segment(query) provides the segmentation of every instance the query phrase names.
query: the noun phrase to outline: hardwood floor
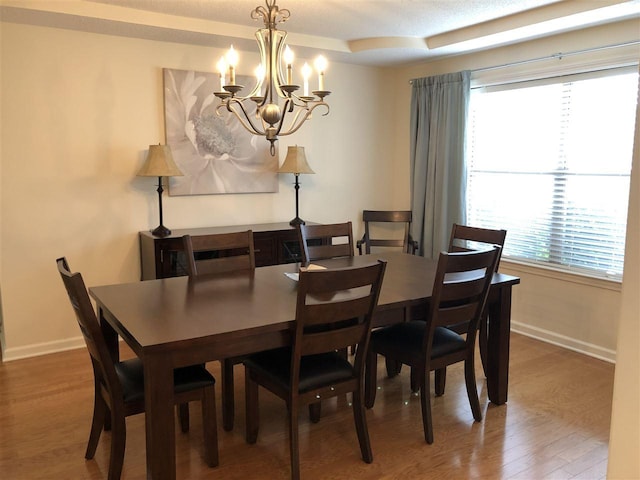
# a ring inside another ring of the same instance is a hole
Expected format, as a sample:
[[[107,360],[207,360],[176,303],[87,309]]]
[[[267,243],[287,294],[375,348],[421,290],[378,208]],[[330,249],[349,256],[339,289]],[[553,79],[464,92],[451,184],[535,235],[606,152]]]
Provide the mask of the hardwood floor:
[[[367,415],[375,462],[368,465],[361,460],[352,414],[345,397],[324,402],[321,423],[311,425],[306,414],[301,416],[300,435],[301,474],[304,479],[510,479],[605,479],[614,369],[614,365],[519,335],[512,334],[509,402],[500,407],[488,403],[481,367],[477,365],[480,399],[485,417],[481,424],[473,421],[464,387],[461,366],[449,367],[446,394],[433,400],[434,445],[424,443],[418,397],[410,393],[407,367],[398,378],[386,379],[383,360],[378,362],[379,391],[374,408]],[[103,432],[94,461],[84,460],[92,409],[92,376],[88,355],[83,349],[0,364],[0,478],[7,480],[58,479],[106,479],[110,434]],[[261,422],[257,445],[247,445],[244,440],[243,368],[236,366],[236,424],[233,432],[224,432],[219,418],[220,466],[209,470],[203,462],[200,408],[191,408],[191,431],[186,435],[176,431],[176,451],[178,479],[288,479],[289,457],[284,403],[264,390],[260,390]],[[145,479],[145,449],[144,416],[127,418],[127,442],[122,479]],[[219,380],[219,361],[207,365]]]

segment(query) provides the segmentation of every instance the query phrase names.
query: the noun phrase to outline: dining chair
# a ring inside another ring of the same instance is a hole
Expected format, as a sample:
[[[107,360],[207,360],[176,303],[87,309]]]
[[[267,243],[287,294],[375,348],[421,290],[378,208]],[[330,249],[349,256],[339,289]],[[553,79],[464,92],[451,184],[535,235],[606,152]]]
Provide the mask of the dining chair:
[[[94,408],[91,428],[85,458],[90,460],[94,457],[102,430],[112,430],[108,476],[109,480],[116,480],[120,478],[123,466],[126,440],[126,417],[145,412],[143,365],[139,358],[114,362],[107,346],[81,274],[71,272],[65,256],[57,259],[57,266],[65,287],[90,356],[94,375]],[[174,369],[174,404],[179,405],[194,401],[201,401],[204,433],[204,457],[208,466],[213,467],[218,466],[218,451],[215,397],[215,379],[202,365]],[[181,417],[182,431],[188,431],[188,408],[186,417]]]
[[[495,244],[503,248],[507,233],[506,230],[490,229],[462,225],[453,223],[447,252],[462,252],[488,248]],[[478,341],[482,365],[486,377],[487,365],[488,333],[488,315],[485,309],[479,324]],[[446,367],[435,371],[435,393],[439,396],[444,394],[446,382]],[[411,372],[411,389],[416,393],[419,389],[419,379],[416,372]],[[465,333],[468,327],[467,322],[461,324],[448,327],[460,334]],[[388,369],[390,376],[399,373],[399,366],[388,361]],[[501,248],[496,265],[497,272],[502,250]]]
[[[367,356],[365,391],[366,408],[374,407],[376,392],[377,355],[379,354],[409,366],[418,373],[424,436],[427,443],[433,443],[433,429],[431,411],[430,372],[458,362],[464,362],[465,381],[467,393],[474,419],[479,422],[482,418],[477,391],[474,362],[476,330],[484,308],[500,249],[497,245],[489,250],[452,253],[440,253],[431,299],[428,303],[426,321],[419,320],[400,323],[374,330],[371,335],[370,347]],[[468,321],[468,329],[465,337],[445,327]]]
[[[289,418],[289,435],[291,466],[291,479],[300,479],[298,436],[298,418],[300,408],[335,396],[351,393],[355,424],[362,457],[366,463],[372,463],[373,457],[368,432],[363,399],[365,356],[370,337],[372,316],[377,303],[386,266],[386,261],[376,261],[364,266],[321,270],[300,270],[297,290],[296,319],[291,331],[292,346],[268,351],[249,356],[245,361],[246,429],[246,441],[251,444],[256,443],[259,429],[259,401],[258,394],[260,385],[286,401]],[[358,347],[352,362],[338,351],[356,343]]]
[[[298,228],[303,265],[308,265],[311,261],[341,257],[350,257],[354,255],[354,247],[351,221],[343,223],[328,224],[299,225]]]
[[[363,252],[363,245],[365,249],[363,253],[371,254],[371,247],[386,247],[401,248],[404,253],[417,255],[419,247],[419,243],[413,240],[410,233],[410,228],[412,220],[412,211],[408,210],[378,211],[380,210],[363,210],[363,219],[365,226],[365,232],[361,240],[356,241],[356,246],[361,256]],[[388,376],[392,377],[400,373],[401,366],[386,358]],[[383,235],[381,228],[399,226],[403,227],[403,234],[401,238],[397,238],[397,228],[391,228],[390,231]],[[411,308],[407,306],[404,313],[405,318],[409,318]],[[376,231],[376,237],[372,237],[372,229]],[[388,238],[394,234],[396,234],[396,238]],[[386,238],[375,238],[384,236]],[[380,227],[375,229],[376,226]]]
[[[356,246],[361,256],[363,254],[363,245],[365,254],[371,254],[371,247],[400,247],[404,253],[417,254],[419,245],[418,242],[413,240],[410,233],[410,228],[412,220],[412,211],[391,211],[363,210],[363,219],[365,226],[365,232],[361,240],[357,241]],[[394,227],[389,224],[403,224],[403,234],[401,238],[387,238],[396,232],[395,229],[388,232],[385,238],[375,238],[383,235],[380,228],[385,227]],[[382,224],[376,232],[376,237],[372,236],[372,225],[375,229],[375,224]]]
[[[343,223],[329,224],[299,225],[298,229],[300,246],[302,254],[302,264],[307,265],[313,261],[332,258],[349,257],[354,256],[352,225],[351,221]],[[319,401],[317,404],[310,406],[310,415],[313,422],[319,421],[321,407]],[[352,355],[355,352],[355,344],[350,347]],[[348,349],[344,352],[347,353]]]
[[[246,231],[220,234],[197,235],[193,236],[187,235],[183,236],[183,248],[185,253],[187,274],[191,277],[208,274],[244,270],[252,273],[255,268],[255,255],[253,233],[250,229]],[[243,357],[231,357],[221,360],[222,406],[223,429],[230,432],[233,428],[235,412],[234,387],[234,366],[242,362]],[[213,317],[216,312],[212,312]]]
[[[453,223],[448,250],[450,252],[462,252],[488,248],[494,245],[504,247],[507,231],[503,229],[491,229],[468,226]],[[485,309],[479,323],[478,341],[482,365],[486,377],[487,365],[488,335],[488,314]],[[444,392],[446,381],[446,368],[435,372],[435,393],[441,396]],[[458,333],[464,333],[467,329],[467,325],[463,323],[459,325],[454,325],[449,327]],[[495,271],[497,272],[501,258],[502,248],[501,249],[496,264]]]

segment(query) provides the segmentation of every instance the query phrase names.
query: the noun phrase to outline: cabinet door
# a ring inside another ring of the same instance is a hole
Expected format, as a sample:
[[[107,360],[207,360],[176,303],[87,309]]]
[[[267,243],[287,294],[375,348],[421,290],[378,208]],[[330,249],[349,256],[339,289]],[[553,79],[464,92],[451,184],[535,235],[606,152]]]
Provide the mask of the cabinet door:
[[[290,231],[284,231],[280,232],[278,246],[278,263],[284,264],[285,263],[293,263],[300,262],[302,258],[301,250],[297,230],[292,230]]]
[[[183,249],[181,238],[170,238],[161,240],[156,242],[157,253],[156,272],[156,278],[164,278],[187,275],[186,266],[186,261]]]
[[[184,256],[182,252],[182,238],[156,238],[145,233],[140,235],[141,275],[141,280],[148,280],[171,277],[186,274],[184,267]]]
[[[277,256],[278,249],[277,236],[275,232],[254,232],[254,247],[256,267],[274,265],[278,263],[278,254]]]

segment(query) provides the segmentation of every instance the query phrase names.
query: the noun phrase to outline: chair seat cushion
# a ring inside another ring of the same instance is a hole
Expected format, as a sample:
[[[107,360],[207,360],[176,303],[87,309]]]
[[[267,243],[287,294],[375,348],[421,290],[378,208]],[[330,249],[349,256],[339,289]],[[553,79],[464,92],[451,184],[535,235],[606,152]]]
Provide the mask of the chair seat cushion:
[[[374,350],[383,352],[396,350],[402,351],[408,356],[418,356],[422,350],[423,340],[426,329],[426,321],[409,321],[373,331],[371,337],[371,346]],[[466,343],[464,338],[458,334],[444,327],[436,327],[434,331],[434,335],[431,358],[436,358],[457,351],[466,349]]]
[[[349,379],[354,378],[355,374],[352,364],[338,352],[330,352],[321,354],[305,356],[301,361],[299,391],[304,392],[321,386],[328,385]],[[255,354],[245,359],[245,367],[265,376],[285,389],[290,385],[291,348],[285,347]]]
[[[139,401],[144,398],[144,382],[143,363],[137,358],[115,363],[116,372],[120,380],[122,386],[124,399],[125,403],[130,402]],[[174,369],[174,392],[180,393],[201,388],[215,384],[215,379],[206,369],[202,364]]]

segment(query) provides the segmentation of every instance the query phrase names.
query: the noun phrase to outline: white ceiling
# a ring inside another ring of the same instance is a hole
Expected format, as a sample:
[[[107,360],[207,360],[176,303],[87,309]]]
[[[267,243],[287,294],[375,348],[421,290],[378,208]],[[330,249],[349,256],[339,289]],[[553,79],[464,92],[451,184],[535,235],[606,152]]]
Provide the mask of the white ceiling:
[[[278,0],[278,6],[291,12],[288,22],[279,24],[278,28],[288,32],[288,41],[299,56],[310,57],[321,50],[332,60],[356,64],[386,66],[426,61],[445,56],[474,51],[630,18],[640,19],[640,0],[322,0]],[[0,0],[0,14],[5,21],[25,23],[176,42],[225,47],[232,43],[239,49],[257,50],[253,33],[264,25],[259,20],[252,20],[250,13],[258,6],[266,4],[263,0]]]

